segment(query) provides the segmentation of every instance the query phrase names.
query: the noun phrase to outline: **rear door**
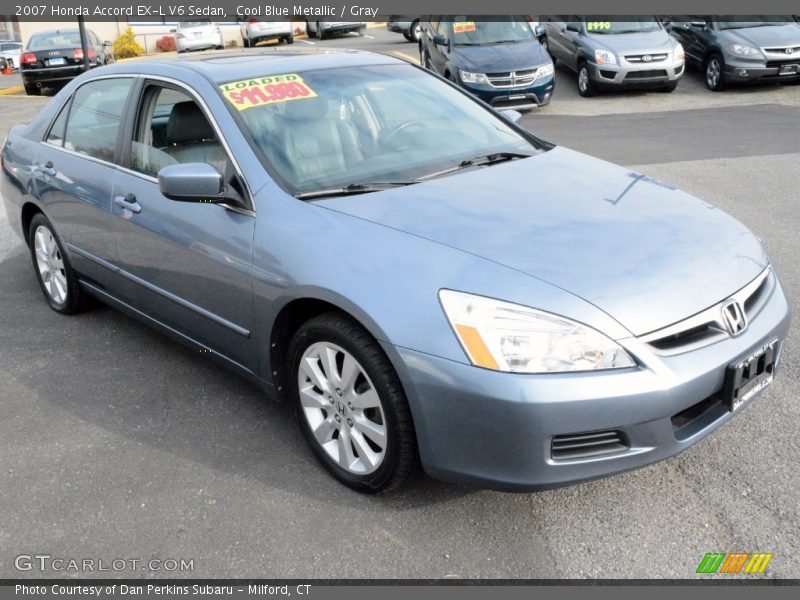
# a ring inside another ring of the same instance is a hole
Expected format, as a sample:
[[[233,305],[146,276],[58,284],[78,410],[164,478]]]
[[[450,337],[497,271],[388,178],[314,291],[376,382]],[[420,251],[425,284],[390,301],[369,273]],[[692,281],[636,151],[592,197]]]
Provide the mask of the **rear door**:
[[[45,212],[67,244],[70,257],[77,271],[105,287],[112,286],[114,277],[109,267],[117,252],[111,220],[112,189],[118,173],[117,164],[120,151],[121,125],[136,78],[123,76],[92,80],[80,86],[58,114],[41,144],[34,172],[34,183],[37,195],[44,207]]]
[[[245,205],[252,208],[245,183],[202,101],[196,93],[175,83],[145,80],[124,144],[124,168],[114,182],[112,209],[119,256],[120,288],[123,299],[155,319],[248,370],[255,370],[257,353],[253,339],[253,312],[251,284],[251,257],[255,218],[255,212],[211,203],[180,202],[168,199],[160,193],[157,177],[159,169],[172,164],[201,162],[211,164],[223,174],[228,185]]]

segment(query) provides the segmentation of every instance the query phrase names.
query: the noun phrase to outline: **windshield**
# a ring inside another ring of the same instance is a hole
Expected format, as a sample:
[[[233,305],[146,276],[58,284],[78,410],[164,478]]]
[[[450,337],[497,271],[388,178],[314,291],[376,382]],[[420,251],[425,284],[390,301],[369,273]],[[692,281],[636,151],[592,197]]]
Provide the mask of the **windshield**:
[[[718,23],[721,30],[759,27],[768,26],[780,26],[796,22],[791,16],[780,16],[758,15],[759,16],[733,17],[721,17]]]
[[[21,48],[21,44],[17,43],[2,43],[4,44],[0,44],[0,51],[11,51],[18,50]]]
[[[509,152],[531,155],[541,148],[512,129],[502,117],[493,115],[467,96],[420,69],[407,65],[384,65],[380,66],[337,68],[253,78],[219,85],[222,94],[237,111],[246,132],[252,139],[267,167],[289,193],[295,194],[356,185],[402,182],[407,183],[482,155]]]
[[[199,20],[197,21],[187,21],[180,23],[179,28],[184,29],[203,27],[211,25],[211,20]]]
[[[80,35],[78,30],[66,31],[40,34],[32,36],[29,41],[28,46],[28,50],[62,49],[63,48],[76,48],[81,47]]]
[[[527,41],[534,39],[533,31],[527,21],[519,17],[510,17],[506,20],[485,20],[481,21],[479,17],[468,16],[464,17],[459,16],[452,21],[453,41],[454,46],[470,46],[491,45],[503,43],[511,43]]]
[[[600,15],[600,16],[593,15],[585,18],[586,28],[588,32],[598,34],[613,34],[644,33],[657,31],[661,29],[661,25],[654,16],[626,16],[624,21],[619,20],[619,16]]]

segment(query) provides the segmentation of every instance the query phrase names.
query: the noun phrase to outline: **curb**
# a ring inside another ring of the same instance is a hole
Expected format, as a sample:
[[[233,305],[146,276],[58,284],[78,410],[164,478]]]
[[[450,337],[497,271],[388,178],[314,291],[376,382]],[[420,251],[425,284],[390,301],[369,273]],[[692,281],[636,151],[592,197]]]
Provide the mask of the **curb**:
[[[0,96],[9,95],[13,95],[18,94],[25,91],[23,86],[10,86],[6,87],[0,88]]]

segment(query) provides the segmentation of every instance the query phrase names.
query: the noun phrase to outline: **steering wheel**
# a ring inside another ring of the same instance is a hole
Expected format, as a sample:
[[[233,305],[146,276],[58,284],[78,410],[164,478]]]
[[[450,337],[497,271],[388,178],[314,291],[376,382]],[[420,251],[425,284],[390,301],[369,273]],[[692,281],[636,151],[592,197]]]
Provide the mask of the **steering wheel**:
[[[384,137],[383,144],[390,145],[400,133],[412,127],[426,127],[427,125],[422,119],[413,119],[400,124],[389,131]]]

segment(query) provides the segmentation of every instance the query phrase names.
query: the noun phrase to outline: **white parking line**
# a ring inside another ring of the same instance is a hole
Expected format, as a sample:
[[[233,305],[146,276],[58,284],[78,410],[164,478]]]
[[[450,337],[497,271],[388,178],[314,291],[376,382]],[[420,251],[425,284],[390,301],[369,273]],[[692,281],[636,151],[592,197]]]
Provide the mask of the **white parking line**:
[[[375,37],[374,36],[366,35],[366,33],[363,37],[370,39],[375,39]]]
[[[306,40],[297,40],[303,43],[311,45],[315,45],[315,42],[313,42]]]

